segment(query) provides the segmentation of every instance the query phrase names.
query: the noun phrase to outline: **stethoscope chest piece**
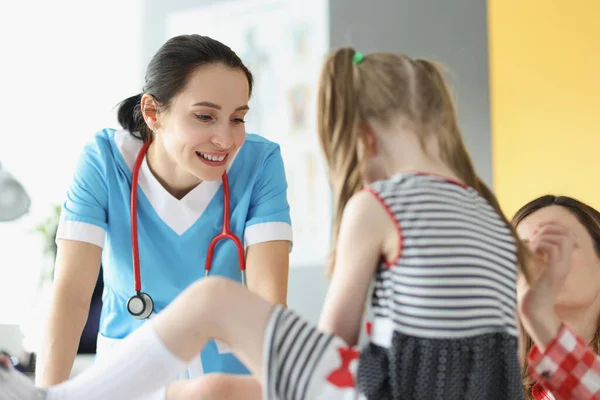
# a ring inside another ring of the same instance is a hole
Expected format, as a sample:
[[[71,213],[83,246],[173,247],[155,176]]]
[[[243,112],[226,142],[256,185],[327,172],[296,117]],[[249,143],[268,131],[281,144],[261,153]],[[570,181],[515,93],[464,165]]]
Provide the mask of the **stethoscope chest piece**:
[[[145,319],[149,317],[152,313],[154,309],[153,301],[149,295],[143,292],[139,292],[130,298],[127,304],[127,308],[130,314],[137,319]]]

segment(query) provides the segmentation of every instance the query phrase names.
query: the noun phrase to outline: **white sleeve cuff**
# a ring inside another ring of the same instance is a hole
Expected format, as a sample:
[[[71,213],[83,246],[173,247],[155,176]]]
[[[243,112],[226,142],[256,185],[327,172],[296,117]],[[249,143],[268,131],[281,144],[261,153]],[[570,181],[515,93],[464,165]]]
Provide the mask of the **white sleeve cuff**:
[[[293,240],[292,226],[285,222],[268,222],[266,223],[262,223],[256,224],[246,227],[244,234],[244,247],[248,247],[254,244],[265,242],[273,241],[286,240],[290,242],[290,252],[291,250],[291,244]]]
[[[104,247],[106,232],[103,228],[93,224],[83,222],[75,221],[61,220],[57,229],[56,240],[62,239],[85,242],[96,245],[102,248]]]

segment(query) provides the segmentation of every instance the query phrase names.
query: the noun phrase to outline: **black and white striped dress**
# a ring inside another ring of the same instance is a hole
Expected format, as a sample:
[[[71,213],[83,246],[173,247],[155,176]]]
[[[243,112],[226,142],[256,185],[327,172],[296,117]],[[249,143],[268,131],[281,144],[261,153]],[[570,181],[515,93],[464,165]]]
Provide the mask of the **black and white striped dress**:
[[[439,177],[419,174],[400,174],[389,180],[377,182],[368,188],[394,216],[401,242],[401,253],[393,263],[382,263],[376,272],[371,306],[374,316],[369,344],[358,352],[348,348],[340,338],[320,333],[289,311],[278,309],[273,313],[265,340],[265,399],[474,399],[522,400],[520,370],[517,355],[516,302],[516,247],[509,229],[489,204],[473,189]]]

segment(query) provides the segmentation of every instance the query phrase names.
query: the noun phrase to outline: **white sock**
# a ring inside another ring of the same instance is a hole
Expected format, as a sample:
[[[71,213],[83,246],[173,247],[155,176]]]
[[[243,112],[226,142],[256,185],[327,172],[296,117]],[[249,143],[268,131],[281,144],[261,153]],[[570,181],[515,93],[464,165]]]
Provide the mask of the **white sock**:
[[[144,395],[157,390],[176,378],[179,373],[185,368],[187,363],[173,355],[165,346],[157,334],[153,326],[152,321],[148,321],[125,339],[117,352],[70,380],[48,389],[47,400],[131,400],[145,397]]]
[[[8,362],[4,360],[0,360],[0,400],[38,400],[45,399],[44,391],[35,387],[33,380],[25,376],[8,364]]]

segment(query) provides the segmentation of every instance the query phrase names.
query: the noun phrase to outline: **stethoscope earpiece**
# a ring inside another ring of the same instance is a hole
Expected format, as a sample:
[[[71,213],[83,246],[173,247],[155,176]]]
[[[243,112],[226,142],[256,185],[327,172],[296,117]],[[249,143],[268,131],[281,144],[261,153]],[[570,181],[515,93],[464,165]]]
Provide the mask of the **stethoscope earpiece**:
[[[145,319],[149,317],[152,313],[154,309],[154,305],[153,301],[149,295],[143,292],[139,292],[130,298],[127,304],[127,308],[130,314],[137,319]]]

